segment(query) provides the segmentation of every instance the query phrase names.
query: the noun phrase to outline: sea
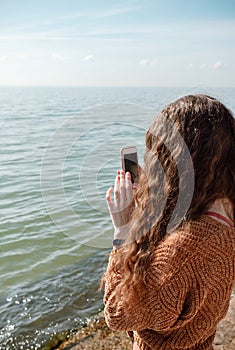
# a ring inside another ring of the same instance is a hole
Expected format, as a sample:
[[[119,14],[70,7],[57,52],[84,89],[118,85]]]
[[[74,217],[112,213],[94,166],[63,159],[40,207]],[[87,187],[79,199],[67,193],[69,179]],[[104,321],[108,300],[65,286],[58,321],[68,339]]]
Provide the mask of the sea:
[[[120,169],[120,149],[126,146],[137,145],[139,162],[143,165],[145,134],[153,119],[162,108],[177,98],[187,94],[204,93],[220,99],[226,106],[235,112],[235,88],[175,87],[104,87],[0,87],[0,295],[0,350],[11,350],[52,349],[63,335],[74,331],[103,309],[103,295],[99,288],[99,284],[106,267],[111,246],[113,231],[105,200],[105,195],[108,188],[113,185],[117,170]]]

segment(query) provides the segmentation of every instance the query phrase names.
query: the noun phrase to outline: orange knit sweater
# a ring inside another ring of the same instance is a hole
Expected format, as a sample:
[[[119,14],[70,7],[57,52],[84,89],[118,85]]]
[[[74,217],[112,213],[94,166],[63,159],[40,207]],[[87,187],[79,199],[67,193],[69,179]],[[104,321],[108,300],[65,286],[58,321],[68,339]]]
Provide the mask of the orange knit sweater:
[[[135,340],[141,350],[159,349],[164,350],[182,349],[193,350],[211,350],[217,324],[226,315],[232,290],[235,280],[235,228],[226,226],[210,218],[203,215],[199,220],[188,223],[176,230],[157,246],[152,263],[147,272],[147,286],[131,289],[125,297],[127,306],[123,307],[122,299],[115,303],[115,288],[120,281],[122,275],[115,270],[115,249],[111,253],[107,270],[104,300],[106,322],[111,329],[117,330],[134,331]]]

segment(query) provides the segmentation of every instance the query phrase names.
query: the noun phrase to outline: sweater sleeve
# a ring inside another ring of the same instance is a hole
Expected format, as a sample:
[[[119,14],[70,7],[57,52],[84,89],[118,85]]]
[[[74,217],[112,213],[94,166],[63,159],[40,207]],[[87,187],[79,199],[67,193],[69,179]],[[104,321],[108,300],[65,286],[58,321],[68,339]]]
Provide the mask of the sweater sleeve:
[[[181,313],[188,287],[188,281],[183,272],[179,267],[183,260],[178,257],[176,260],[175,255],[174,248],[169,246],[164,246],[158,250],[156,256],[148,270],[146,278],[146,285],[141,284],[139,287],[131,288],[125,296],[125,302],[122,298],[116,302],[115,295],[115,290],[120,282],[121,278],[120,274],[111,267],[115,265],[115,252],[112,252],[109,260],[108,273],[106,277],[106,282],[104,300],[105,307],[104,311],[107,324],[112,330],[126,330],[124,331],[150,329],[160,332],[169,330],[173,327]]]

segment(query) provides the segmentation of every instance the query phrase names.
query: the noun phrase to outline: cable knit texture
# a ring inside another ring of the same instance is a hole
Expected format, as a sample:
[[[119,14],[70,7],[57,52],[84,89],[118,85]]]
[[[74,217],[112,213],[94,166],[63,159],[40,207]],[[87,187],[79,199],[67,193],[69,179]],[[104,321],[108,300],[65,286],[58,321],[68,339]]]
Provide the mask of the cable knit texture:
[[[226,315],[232,290],[235,280],[235,228],[226,226],[206,216],[202,216],[199,220],[190,222],[182,226],[170,235],[156,247],[153,260],[147,271],[147,287],[142,284],[138,287],[131,289],[125,297],[128,306],[124,307],[122,299],[115,303],[115,288],[120,281],[121,275],[115,268],[115,249],[110,255],[106,276],[106,280],[104,300],[106,321],[109,327],[116,330],[134,331],[135,340],[141,350],[159,349],[164,350],[180,349],[195,350],[211,350],[217,324]]]

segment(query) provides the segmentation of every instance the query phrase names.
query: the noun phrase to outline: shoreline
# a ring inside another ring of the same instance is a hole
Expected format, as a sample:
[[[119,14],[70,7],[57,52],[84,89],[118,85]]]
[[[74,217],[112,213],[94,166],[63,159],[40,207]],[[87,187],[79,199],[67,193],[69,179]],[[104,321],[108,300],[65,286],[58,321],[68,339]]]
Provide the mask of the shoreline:
[[[127,336],[126,332],[120,331],[113,331],[107,327],[104,316],[103,311],[97,315],[90,319],[85,326],[79,328],[76,333],[69,337],[69,339],[54,349],[59,350],[93,350],[91,349],[100,350],[125,350],[132,350],[132,340]]]
[[[126,332],[120,331],[113,331],[108,328],[105,322],[103,311],[90,320],[85,327],[78,329],[74,335],[54,349],[61,350],[128,350],[132,350],[132,341],[126,334]],[[229,308],[225,318],[218,324],[217,330],[213,345],[214,350],[235,350],[235,294],[231,299]]]

